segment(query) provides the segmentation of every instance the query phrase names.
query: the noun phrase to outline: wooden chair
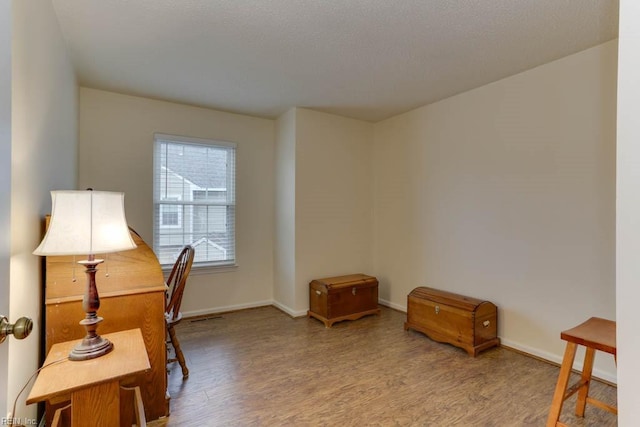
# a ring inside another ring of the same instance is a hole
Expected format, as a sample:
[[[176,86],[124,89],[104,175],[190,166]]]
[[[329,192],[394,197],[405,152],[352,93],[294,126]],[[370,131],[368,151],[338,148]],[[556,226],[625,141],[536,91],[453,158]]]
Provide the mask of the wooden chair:
[[[617,358],[616,337],[616,322],[600,318],[593,317],[577,326],[561,333],[561,339],[568,341],[565,351],[547,422],[547,427],[566,426],[559,419],[564,401],[577,392],[578,392],[575,414],[583,418],[587,403],[615,414],[617,414],[617,408],[588,396],[596,349],[613,355],[615,360]],[[578,344],[586,347],[584,362],[580,380],[567,389]]]
[[[187,378],[189,374],[185,359],[175,332],[174,327],[182,320],[182,314],[180,311],[181,302],[188,276],[190,272],[194,257],[195,250],[192,246],[188,245],[183,248],[174,265],[167,281],[167,285],[170,293],[165,311],[165,316],[168,336],[170,342],[174,349],[176,357],[168,360],[167,363],[171,363],[178,361],[182,369],[183,378]]]

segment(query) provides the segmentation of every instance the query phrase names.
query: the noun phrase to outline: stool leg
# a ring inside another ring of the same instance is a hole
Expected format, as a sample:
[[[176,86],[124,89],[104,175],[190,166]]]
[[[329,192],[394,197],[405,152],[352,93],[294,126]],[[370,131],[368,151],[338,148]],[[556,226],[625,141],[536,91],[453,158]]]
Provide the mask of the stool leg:
[[[576,406],[576,415],[582,417],[584,416],[586,404],[586,400],[588,396],[592,371],[595,355],[595,349],[588,347],[587,346],[585,355],[584,362],[581,379],[581,386],[578,395]]]
[[[568,342],[565,351],[552,402],[546,426],[549,427],[554,427],[557,425],[561,412],[564,400],[565,393],[569,380],[576,352],[577,347],[576,343]]]

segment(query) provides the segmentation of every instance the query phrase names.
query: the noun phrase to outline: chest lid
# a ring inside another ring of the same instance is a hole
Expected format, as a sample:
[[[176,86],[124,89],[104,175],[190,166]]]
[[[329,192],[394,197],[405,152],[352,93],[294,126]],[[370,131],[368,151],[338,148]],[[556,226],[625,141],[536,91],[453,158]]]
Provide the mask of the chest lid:
[[[362,274],[353,274],[349,275],[346,275],[313,280],[310,284],[322,287],[328,290],[334,290],[349,287],[368,287],[377,285],[378,281],[375,277]]]
[[[477,307],[484,303],[488,303],[486,301],[450,292],[427,287],[417,287],[410,292],[409,298],[413,297],[418,299],[432,301],[436,303],[458,308],[467,311],[475,311]]]

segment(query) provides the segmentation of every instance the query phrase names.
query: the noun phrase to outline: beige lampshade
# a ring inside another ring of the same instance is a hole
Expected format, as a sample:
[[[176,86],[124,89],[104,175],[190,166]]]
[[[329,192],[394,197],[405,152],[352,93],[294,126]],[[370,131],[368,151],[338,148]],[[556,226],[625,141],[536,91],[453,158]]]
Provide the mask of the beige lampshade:
[[[42,241],[32,254],[39,255],[70,255],[101,254],[132,249],[136,247],[130,235],[125,216],[124,205],[124,193],[86,190],[84,191],[52,191],[52,213],[48,229]]]

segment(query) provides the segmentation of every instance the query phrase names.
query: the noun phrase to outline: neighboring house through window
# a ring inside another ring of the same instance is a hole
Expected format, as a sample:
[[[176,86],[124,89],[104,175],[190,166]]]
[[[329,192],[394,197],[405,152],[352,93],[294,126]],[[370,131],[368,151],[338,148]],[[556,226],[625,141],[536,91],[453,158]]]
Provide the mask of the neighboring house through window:
[[[160,227],[164,229],[169,228],[180,228],[182,224],[182,210],[179,205],[169,204],[162,204],[159,206],[160,210]],[[180,196],[173,197],[168,196],[165,201],[180,201]]]
[[[235,147],[233,143],[161,134],[155,134],[154,157],[154,250],[161,264],[168,267],[172,265],[183,247],[188,244],[195,247],[194,267],[203,266],[223,266],[235,264]]]

